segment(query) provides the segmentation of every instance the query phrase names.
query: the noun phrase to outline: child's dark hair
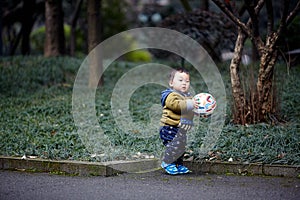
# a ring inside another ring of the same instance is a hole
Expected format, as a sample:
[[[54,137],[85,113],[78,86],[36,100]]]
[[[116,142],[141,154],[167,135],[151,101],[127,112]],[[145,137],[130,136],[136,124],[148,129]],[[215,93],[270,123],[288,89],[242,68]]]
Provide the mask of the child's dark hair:
[[[172,81],[173,80],[176,73],[176,72],[185,73],[189,75],[189,71],[186,69],[181,67],[179,68],[173,69],[170,74],[169,77],[169,81]]]

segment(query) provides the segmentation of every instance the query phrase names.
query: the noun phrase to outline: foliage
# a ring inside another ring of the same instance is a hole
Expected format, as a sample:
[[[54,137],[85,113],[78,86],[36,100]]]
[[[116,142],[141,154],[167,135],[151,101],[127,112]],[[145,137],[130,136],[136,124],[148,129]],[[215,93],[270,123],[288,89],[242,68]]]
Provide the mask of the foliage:
[[[205,11],[200,9],[197,9],[192,11],[172,15],[163,20],[160,25],[161,27],[175,30],[187,35],[195,40],[206,50],[213,60],[218,61],[222,61],[222,52],[229,52],[233,51],[237,35],[236,33],[236,29],[233,23],[229,20],[221,13],[217,13],[209,11]],[[159,53],[157,56],[160,57]]]
[[[300,37],[298,33],[299,33],[300,29],[300,16],[296,16],[292,23],[288,26],[286,31],[283,35],[283,41],[279,41],[281,42],[280,45],[284,46],[283,49],[283,50],[287,51],[299,48],[300,44],[299,39],[300,41]]]
[[[43,52],[45,40],[45,26],[41,26],[41,27],[35,29],[31,32],[30,37],[31,48],[35,51]]]
[[[130,52],[124,55],[126,61],[135,62],[147,62],[151,61],[151,55],[148,51],[144,50],[137,50]]]
[[[297,54],[293,54],[289,55],[290,58],[287,57],[287,55],[285,55],[283,54],[289,51],[295,50],[300,48],[300,37],[298,33],[300,32],[300,16],[296,16],[292,23],[288,26],[286,31],[284,32],[283,36],[279,42],[279,47],[281,50],[283,56],[285,56],[288,61],[291,62],[291,65],[295,65],[300,63],[299,53]]]
[[[103,23],[102,41],[116,34],[128,29],[129,23],[127,16],[127,13],[131,13],[130,7],[126,1],[110,0],[102,1],[101,16],[101,20]],[[19,1],[5,1],[2,3],[4,16],[3,17],[3,45],[3,49],[9,52],[4,52],[5,55],[8,55],[11,47],[15,45],[16,41],[20,41],[17,37],[23,22],[24,17],[23,1],[17,0]],[[44,23],[44,1],[38,1],[35,5],[30,8],[34,15],[31,20],[36,20],[35,25],[39,26],[31,31],[30,36],[31,53],[35,55],[40,54],[44,51],[45,29]],[[78,21],[78,25],[76,29],[76,49],[78,54],[83,51],[87,51],[87,47],[85,37],[87,31],[86,22],[86,16],[87,10],[85,0],[81,7],[80,14]],[[64,29],[66,41],[66,47],[70,47],[70,27],[69,23],[73,15],[75,3],[74,1],[62,1],[64,14]],[[17,50],[18,53],[21,50]]]
[[[45,33],[45,26],[40,26],[42,27],[37,28],[31,32],[30,39],[32,49],[33,49],[36,54],[39,54],[44,51]],[[81,49],[84,45],[83,34],[81,30],[77,28],[76,33],[76,50],[81,50]],[[71,28],[69,25],[65,24],[64,27],[64,32],[66,40],[66,45],[69,44],[71,32]]]
[[[149,62],[152,60],[152,56],[148,50],[146,49],[138,49],[138,44],[135,39],[135,38],[128,34],[124,34],[122,38],[122,41],[117,41],[118,43],[122,42],[125,48],[129,50],[129,52],[123,55],[122,58],[127,61],[130,62]],[[109,46],[111,47],[109,48],[116,48],[114,47],[120,44],[113,44]],[[114,49],[107,49],[107,51],[111,51]]]
[[[74,129],[73,120],[70,112],[71,106],[71,95],[72,90],[71,86],[79,61],[74,59],[68,58],[68,65],[65,65],[65,58],[47,59],[39,57],[27,58],[29,57],[16,57],[12,58],[1,58],[1,76],[0,80],[1,84],[1,113],[1,129],[0,133],[1,141],[0,155],[35,155],[44,158],[58,159],[79,158],[86,152],[78,137],[72,133]]]
[[[247,126],[243,127],[239,126],[235,127],[227,127],[224,129],[222,137],[220,138],[216,149],[222,155],[222,159],[226,159],[232,158],[236,161],[241,161],[246,163],[255,162],[268,163],[275,164],[299,164],[299,158],[300,154],[299,150],[299,141],[300,135],[298,126],[288,126],[284,125],[278,126],[274,126],[266,124],[260,124],[255,126]]]
[[[133,63],[123,62],[113,63],[104,73],[105,86],[96,92],[96,108],[101,126],[112,145],[106,149],[102,155],[94,155],[86,149],[82,139],[77,134],[71,111],[72,95],[72,87],[78,68],[83,60],[74,58],[62,57],[45,59],[41,57],[10,57],[0,59],[0,141],[0,155],[21,156],[25,155],[54,159],[72,159],[77,160],[100,161],[124,159],[136,159],[143,155],[154,156],[160,158],[164,148],[157,133],[147,137],[139,137],[143,129],[129,133],[118,127],[111,113],[110,100],[113,88],[118,80],[129,70],[137,65]],[[226,161],[230,158],[237,162],[251,163],[256,162],[300,165],[300,151],[299,146],[300,142],[299,119],[300,108],[299,99],[299,67],[292,68],[288,76],[285,68],[280,67],[283,80],[279,79],[283,93],[281,100],[282,112],[287,122],[277,126],[265,124],[260,124],[248,126],[237,126],[230,123],[230,117],[228,117],[222,133],[214,148],[206,157],[211,160],[217,159]],[[134,121],[146,122],[149,118],[147,111],[154,104],[159,104],[160,92],[163,88],[152,83],[138,88],[133,94],[129,103],[130,111]],[[201,144],[201,140],[209,123],[209,118],[196,121],[199,125],[197,130],[193,130],[189,135],[187,151],[190,157],[197,159],[197,150]],[[205,86],[200,76],[191,69],[193,87],[205,90]],[[219,66],[227,88],[230,84],[228,70],[223,70],[226,66]],[[230,98],[230,90],[227,97]]]
[[[126,30],[128,29],[128,23],[126,20],[126,12],[130,12],[129,7],[126,1],[110,0],[104,0],[102,4],[102,11],[101,9],[103,21],[105,24],[103,27],[103,40],[116,34]]]

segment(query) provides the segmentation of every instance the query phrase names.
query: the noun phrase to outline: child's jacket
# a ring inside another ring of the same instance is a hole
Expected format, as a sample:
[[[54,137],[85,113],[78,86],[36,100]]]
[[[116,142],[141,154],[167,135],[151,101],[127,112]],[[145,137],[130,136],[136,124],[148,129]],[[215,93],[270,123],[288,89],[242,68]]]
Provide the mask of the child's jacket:
[[[161,102],[163,109],[162,117],[160,121],[160,125],[163,126],[174,126],[178,127],[179,123],[184,124],[192,125],[193,123],[193,118],[194,114],[193,109],[193,103],[192,98],[193,98],[190,94],[190,93],[185,94],[171,89],[168,89],[161,92]]]

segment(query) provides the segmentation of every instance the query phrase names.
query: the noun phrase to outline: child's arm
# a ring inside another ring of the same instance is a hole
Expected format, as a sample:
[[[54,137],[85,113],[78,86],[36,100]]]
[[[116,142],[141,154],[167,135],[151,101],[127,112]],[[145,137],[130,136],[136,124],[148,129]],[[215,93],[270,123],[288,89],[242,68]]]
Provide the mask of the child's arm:
[[[193,110],[195,105],[194,105],[195,103],[193,99],[183,99],[181,95],[174,93],[170,93],[165,102],[165,104],[169,109],[178,114],[187,112]]]
[[[180,95],[176,93],[171,93],[167,98],[165,102],[166,107],[168,107],[168,109],[172,110],[173,113],[176,113],[180,119],[179,122],[178,127],[186,131],[188,131],[192,128],[193,124],[193,119],[192,121],[193,115],[192,109],[193,111],[195,104],[195,103],[193,99],[188,99],[184,98]]]

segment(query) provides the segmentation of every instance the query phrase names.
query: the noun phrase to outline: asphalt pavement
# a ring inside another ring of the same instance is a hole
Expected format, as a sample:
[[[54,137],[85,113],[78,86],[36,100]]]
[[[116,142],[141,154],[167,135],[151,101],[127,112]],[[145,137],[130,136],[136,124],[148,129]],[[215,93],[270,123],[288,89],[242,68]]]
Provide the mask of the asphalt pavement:
[[[116,200],[120,199],[127,200],[133,200],[137,199],[142,200],[174,200],[178,199],[183,200],[187,199],[192,200],[237,200],[261,200],[300,200],[300,178],[257,176],[226,175],[206,174],[192,174],[171,176],[166,174],[161,170],[145,173],[127,173],[109,177],[99,176],[91,176],[87,177],[81,176],[68,176],[45,173],[34,173],[4,170],[0,170],[0,199],[3,200],[30,200],[46,200],[50,199],[78,200],[87,199],[91,200],[95,199]]]

